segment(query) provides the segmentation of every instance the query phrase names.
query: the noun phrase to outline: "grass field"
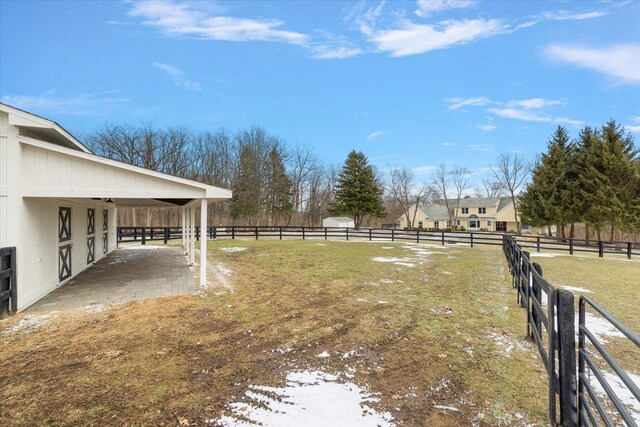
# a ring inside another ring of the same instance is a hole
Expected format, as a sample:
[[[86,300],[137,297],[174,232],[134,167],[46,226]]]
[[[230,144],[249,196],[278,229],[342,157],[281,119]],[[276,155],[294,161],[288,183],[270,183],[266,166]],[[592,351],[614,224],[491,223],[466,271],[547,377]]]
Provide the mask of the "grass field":
[[[311,373],[319,390],[338,386],[318,380],[328,376],[365,394],[369,414],[380,414],[377,424],[398,424],[411,426],[480,425],[547,425],[547,380],[539,357],[532,344],[524,339],[525,313],[516,304],[501,249],[357,242],[281,241],[235,241],[209,242],[211,262],[224,273],[225,286],[216,285],[196,295],[133,302],[96,313],[61,314],[41,328],[28,333],[0,334],[0,425],[239,425],[281,398],[281,390],[290,390],[292,374]],[[6,329],[20,320],[20,314],[0,325]],[[554,279],[553,267],[545,266],[545,276]]]

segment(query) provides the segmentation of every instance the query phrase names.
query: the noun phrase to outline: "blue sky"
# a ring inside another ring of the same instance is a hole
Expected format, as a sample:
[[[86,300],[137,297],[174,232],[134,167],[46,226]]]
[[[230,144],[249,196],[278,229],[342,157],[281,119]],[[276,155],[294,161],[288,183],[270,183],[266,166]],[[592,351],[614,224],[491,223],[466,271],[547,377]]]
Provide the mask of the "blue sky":
[[[184,126],[197,130],[224,128],[233,131],[256,123],[292,144],[311,145],[326,163],[341,163],[350,149],[363,150],[376,166],[407,165],[427,180],[433,167],[443,162],[465,166],[481,175],[499,153],[517,151],[529,157],[544,149],[548,138],[558,124],[567,126],[574,136],[582,125],[599,125],[612,116],[640,137],[640,2],[412,1],[376,2],[182,2],[163,2],[69,2],[1,1],[0,6],[0,100],[52,119],[76,134],[84,134],[104,123],[152,123],[158,126]]]

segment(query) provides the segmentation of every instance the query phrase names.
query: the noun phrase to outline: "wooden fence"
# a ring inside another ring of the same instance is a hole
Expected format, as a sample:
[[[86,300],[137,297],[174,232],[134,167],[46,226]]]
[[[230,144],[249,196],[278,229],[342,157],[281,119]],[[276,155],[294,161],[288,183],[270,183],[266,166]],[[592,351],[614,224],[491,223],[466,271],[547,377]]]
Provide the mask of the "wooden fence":
[[[207,230],[208,239],[237,238],[250,238],[255,239],[266,238],[285,239],[290,238],[313,239],[333,239],[379,241],[401,241],[421,243],[448,244],[485,245],[501,246],[504,233],[434,231],[359,228],[275,226],[209,226]],[[579,253],[592,253],[604,258],[605,254],[623,255],[630,259],[634,256],[640,256],[640,242],[599,241],[579,239],[566,239],[560,240],[551,237],[537,236],[514,236],[521,248],[534,250],[538,252],[547,251],[566,252],[572,255]],[[170,240],[181,239],[182,227],[117,227],[118,242],[138,241],[145,245],[147,241],[162,241],[166,244]],[[196,237],[199,241],[201,230],[196,225],[195,230]]]

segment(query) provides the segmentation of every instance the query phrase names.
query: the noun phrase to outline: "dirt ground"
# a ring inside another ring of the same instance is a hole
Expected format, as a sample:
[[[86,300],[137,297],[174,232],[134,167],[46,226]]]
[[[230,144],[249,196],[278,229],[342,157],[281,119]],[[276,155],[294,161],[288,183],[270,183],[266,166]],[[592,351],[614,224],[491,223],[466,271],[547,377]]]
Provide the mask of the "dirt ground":
[[[547,401],[546,376],[534,346],[524,339],[525,313],[517,306],[500,250],[459,247],[435,247],[385,243],[290,241],[210,241],[210,258],[226,278],[226,284],[215,285],[196,294],[127,303],[92,313],[75,311],[57,314],[37,327],[15,330],[23,315],[0,322],[0,425],[33,426],[109,425],[126,426],[149,425],[219,425],[223,416],[233,416],[242,421],[229,402],[251,403],[247,393],[254,385],[284,386],[288,372],[313,369],[337,375],[375,395],[371,409],[391,414],[391,424],[411,426],[491,425],[495,426],[546,425]]]

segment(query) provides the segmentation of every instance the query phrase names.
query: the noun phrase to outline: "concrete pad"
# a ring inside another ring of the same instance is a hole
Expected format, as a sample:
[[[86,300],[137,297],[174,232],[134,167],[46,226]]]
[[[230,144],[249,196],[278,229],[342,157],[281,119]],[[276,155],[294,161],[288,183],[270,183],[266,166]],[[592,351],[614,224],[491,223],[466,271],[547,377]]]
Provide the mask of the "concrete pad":
[[[80,273],[69,282],[55,290],[28,308],[25,312],[48,312],[54,310],[74,309],[91,304],[117,304],[135,300],[172,296],[195,291],[196,285],[193,272],[190,270],[182,248],[172,247],[160,247],[156,250],[136,249],[117,249],[88,269]]]

